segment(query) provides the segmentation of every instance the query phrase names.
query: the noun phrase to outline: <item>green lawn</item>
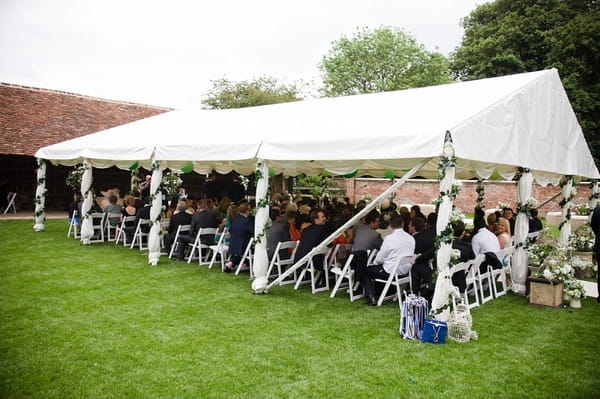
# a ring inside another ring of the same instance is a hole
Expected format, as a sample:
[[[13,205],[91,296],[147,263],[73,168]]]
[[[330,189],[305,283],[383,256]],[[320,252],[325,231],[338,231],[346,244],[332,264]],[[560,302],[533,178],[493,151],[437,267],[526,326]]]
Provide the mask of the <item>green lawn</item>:
[[[83,246],[66,235],[67,221],[49,220],[43,233],[33,233],[31,221],[0,221],[0,398],[435,398],[600,398],[600,306],[593,297],[584,300],[582,309],[548,309],[529,306],[526,298],[508,295],[471,311],[479,341],[435,345],[400,339],[398,334],[399,314],[397,303],[390,302],[379,308],[365,306],[361,301],[352,303],[341,293],[333,300],[325,292],[313,296],[307,288],[276,287],[269,295],[252,296],[247,275],[238,276],[162,258],[158,267],[147,266],[147,254],[106,243]]]

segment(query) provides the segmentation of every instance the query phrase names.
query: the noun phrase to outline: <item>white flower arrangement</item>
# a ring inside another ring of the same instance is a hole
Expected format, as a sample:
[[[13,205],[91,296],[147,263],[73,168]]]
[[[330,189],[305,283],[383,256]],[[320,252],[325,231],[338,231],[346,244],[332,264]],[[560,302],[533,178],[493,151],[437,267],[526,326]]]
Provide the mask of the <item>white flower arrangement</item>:
[[[570,298],[582,299],[586,297],[584,288],[582,283],[576,279],[572,278],[565,281],[564,286],[564,295]]]
[[[577,215],[583,215],[585,216],[590,215],[591,211],[592,211],[589,205],[590,204],[580,204],[574,206],[574,209]]]
[[[544,259],[540,265],[537,276],[545,279],[553,283],[563,282],[573,277],[574,272],[569,259],[567,248],[561,247],[554,247],[550,254]]]
[[[510,208],[510,205],[505,203],[499,202],[498,201],[497,207],[498,209],[502,209],[503,210],[507,208]]]
[[[535,198],[531,197],[524,203],[530,208],[537,208],[538,204],[537,200]]]
[[[177,193],[179,188],[182,183],[182,181],[179,175],[173,172],[167,172],[162,178],[160,188],[163,193],[169,197],[171,197]]]
[[[583,258],[576,256],[572,256],[571,260],[571,264],[574,269],[578,269],[583,271],[587,269],[595,270],[593,269],[598,267],[593,264],[593,263]]]
[[[450,215],[450,222],[463,221],[465,217],[464,213],[461,210],[457,209],[453,209]]]
[[[577,251],[592,251],[594,245],[595,237],[590,225],[584,224],[575,230],[569,237],[569,249]]]

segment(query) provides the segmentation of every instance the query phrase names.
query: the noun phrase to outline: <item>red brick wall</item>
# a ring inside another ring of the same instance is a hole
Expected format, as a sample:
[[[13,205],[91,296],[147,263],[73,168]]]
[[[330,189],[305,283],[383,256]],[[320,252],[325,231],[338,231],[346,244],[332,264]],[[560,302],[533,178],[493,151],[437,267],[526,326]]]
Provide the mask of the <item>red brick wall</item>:
[[[429,204],[431,200],[439,196],[439,182],[435,180],[409,180],[395,192],[395,204]],[[388,179],[357,179],[346,179],[346,195],[355,203],[368,194],[374,198],[392,185]],[[500,202],[508,204],[516,210],[516,182],[485,182],[485,197],[484,204],[486,208],[494,208]],[[463,181],[462,189],[455,201],[456,206],[466,212],[472,212],[476,204],[477,195],[476,191],[477,181]],[[540,204],[560,192],[560,187],[551,185],[544,187],[534,184],[532,195]],[[590,183],[582,183],[577,186],[577,195],[572,201],[576,204],[584,204],[589,202],[590,191]],[[540,216],[544,216],[547,212],[559,210],[560,195],[539,209]]]

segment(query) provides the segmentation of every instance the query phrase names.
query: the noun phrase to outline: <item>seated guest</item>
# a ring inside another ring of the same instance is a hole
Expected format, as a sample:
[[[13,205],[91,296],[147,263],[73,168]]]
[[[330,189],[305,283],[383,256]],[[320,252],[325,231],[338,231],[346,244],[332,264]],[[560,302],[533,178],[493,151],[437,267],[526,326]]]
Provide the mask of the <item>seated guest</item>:
[[[356,272],[357,278],[362,284],[365,291],[366,299],[366,304],[376,306],[377,300],[375,293],[374,279],[387,279],[393,268],[402,257],[414,255],[415,241],[413,237],[404,231],[403,226],[403,220],[401,216],[393,213],[390,219],[390,224],[394,231],[384,239],[380,249],[375,259],[374,264],[364,267],[357,267]],[[399,266],[398,271],[398,275],[404,275],[408,274],[412,267],[412,263],[406,263]]]
[[[179,226],[188,225],[192,224],[191,223],[192,216],[186,212],[187,207],[187,203],[183,198],[177,202],[177,206],[174,212],[170,218],[168,227],[167,232],[164,236],[163,240],[165,248],[167,253],[170,253],[171,248],[174,242],[177,231]],[[189,235],[189,231],[187,232],[183,232],[179,235]]]
[[[377,210],[371,210],[365,217],[364,222],[359,222],[354,228],[354,239],[352,248],[352,252],[354,255],[354,260],[352,263],[352,268],[355,269],[358,267],[366,268],[368,257],[368,252],[374,250],[379,250],[383,241],[381,234],[376,230],[379,228],[381,218]]]
[[[104,209],[104,213],[108,215],[109,214],[121,214],[123,209],[121,205],[117,204],[118,199],[116,195],[112,194],[108,197],[109,203]],[[109,218],[109,223],[113,226],[117,226],[120,220],[120,216],[113,216]]]
[[[422,212],[419,205],[412,205],[410,211],[410,215],[411,219],[414,219],[415,217],[419,217],[425,220],[426,220],[426,218],[424,214]]]
[[[231,256],[231,260],[226,263],[224,271],[227,272],[232,272],[239,264],[250,240],[254,235],[254,219],[251,215],[252,208],[248,202],[241,202],[238,206],[238,214],[233,220],[231,224],[230,230],[231,239],[229,249],[229,253]]]
[[[511,245],[512,238],[511,237],[511,230],[509,222],[506,218],[500,218],[497,222],[496,228],[496,232],[500,247],[502,249]]]
[[[202,199],[198,201],[198,208],[196,213],[191,218],[191,226],[189,235],[179,237],[179,243],[177,248],[178,252],[178,260],[184,260],[187,244],[193,243],[200,229],[205,228],[218,228],[220,223],[217,212],[209,207],[211,203],[208,199]],[[201,243],[204,244],[210,245],[214,244],[214,235],[201,236]]]
[[[452,242],[452,248],[460,250],[460,257],[459,262],[464,262],[475,258],[471,243],[463,239],[465,235],[465,226],[463,222],[459,220],[452,223],[452,226],[454,234],[454,238]],[[463,270],[452,275],[452,281],[454,285],[458,287],[460,292],[463,293],[466,289],[466,277]]]
[[[70,224],[72,219],[75,219],[75,224],[80,224],[81,220],[80,210],[80,206],[82,199],[80,194],[78,193],[74,193],[73,197],[73,201],[69,204],[68,209],[68,220]],[[74,214],[76,211],[78,215],[74,216]]]
[[[418,294],[421,288],[422,284],[427,284],[432,283],[432,276],[433,270],[430,263],[435,254],[435,246],[436,230],[435,223],[426,229],[426,223],[424,219],[417,216],[411,220],[409,227],[409,232],[413,237],[415,241],[415,254],[419,255],[416,259],[411,271],[411,283],[413,293]],[[435,215],[434,213],[429,215]]]
[[[272,206],[269,215],[271,221],[271,225],[266,232],[267,242],[267,253],[269,261],[273,258],[275,249],[279,242],[288,241],[290,240],[288,226],[281,222],[281,212],[280,207]],[[287,250],[285,250],[280,253],[283,259],[289,258],[289,254]]]
[[[512,234],[515,230],[515,224],[516,220],[513,209],[511,208],[505,207],[502,212],[502,216],[509,222],[509,230],[507,230],[509,235]]]
[[[495,221],[495,216],[491,213],[488,217],[489,224],[486,227],[484,219],[479,217],[474,219],[474,230],[475,234],[472,238],[472,248],[475,255],[486,254],[486,261],[482,262],[480,267],[480,271],[485,272],[487,271],[487,266],[493,263],[488,258],[498,257],[495,255],[500,249],[500,245],[498,240],[492,229],[494,229]]]
[[[303,228],[301,233],[299,245],[294,256],[294,263],[296,263],[311,251],[315,247],[319,245],[328,235],[328,231],[326,227],[327,218],[325,214],[322,210],[316,209],[311,212],[310,215],[311,224]],[[317,269],[322,266],[323,257],[319,256],[314,259],[314,264]]]

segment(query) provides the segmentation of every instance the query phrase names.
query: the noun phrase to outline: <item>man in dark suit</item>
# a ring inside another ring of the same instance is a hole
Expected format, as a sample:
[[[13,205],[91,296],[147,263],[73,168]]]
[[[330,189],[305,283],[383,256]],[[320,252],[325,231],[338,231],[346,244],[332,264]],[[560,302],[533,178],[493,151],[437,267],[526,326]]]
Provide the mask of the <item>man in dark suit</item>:
[[[190,234],[187,236],[181,236],[178,240],[179,244],[177,249],[178,251],[178,260],[184,260],[185,256],[185,251],[187,244],[192,243],[195,241],[196,236],[201,228],[218,228],[220,222],[218,214],[212,209],[208,209],[209,201],[205,198],[200,200],[199,199],[197,212],[191,217],[191,223]],[[203,244],[214,244],[214,235],[203,235],[201,238]]]
[[[590,224],[593,231],[595,235],[594,252],[596,259],[596,261],[600,261],[600,205],[597,205],[594,209],[591,216]],[[597,300],[600,304],[600,271],[598,271],[597,276],[597,282],[598,294]]]
[[[451,224],[454,232],[454,238],[452,242],[452,248],[460,250],[460,255],[459,262],[465,262],[476,257],[475,256],[470,242],[463,240],[465,233],[465,224],[461,221],[456,221]],[[459,271],[452,275],[452,281],[454,285],[458,287],[460,292],[463,293],[466,289],[466,277],[464,271]]]
[[[192,215],[186,212],[187,207],[187,203],[184,199],[177,202],[177,207],[175,212],[170,219],[168,228],[163,240],[167,253],[169,253],[174,242],[175,237],[179,226],[191,224]],[[183,232],[182,235],[188,235],[188,232]]]
[[[412,219],[409,225],[409,232],[413,237],[415,241],[415,254],[419,254],[411,270],[411,281],[413,293],[418,295],[423,284],[428,284],[432,283],[432,276],[433,270],[429,262],[434,258],[435,254],[436,222],[437,218],[435,213],[431,213],[428,219],[431,219],[426,228],[425,220],[421,217],[416,217]],[[422,291],[421,295],[426,296]]]
[[[313,210],[310,215],[310,217],[312,224],[302,230],[299,244],[294,257],[294,264],[310,252],[315,247],[323,241],[327,236],[327,231],[326,226],[327,218],[325,214],[322,210]],[[319,257],[315,257],[314,264],[316,268],[322,268],[322,263],[323,257],[321,254]]]

